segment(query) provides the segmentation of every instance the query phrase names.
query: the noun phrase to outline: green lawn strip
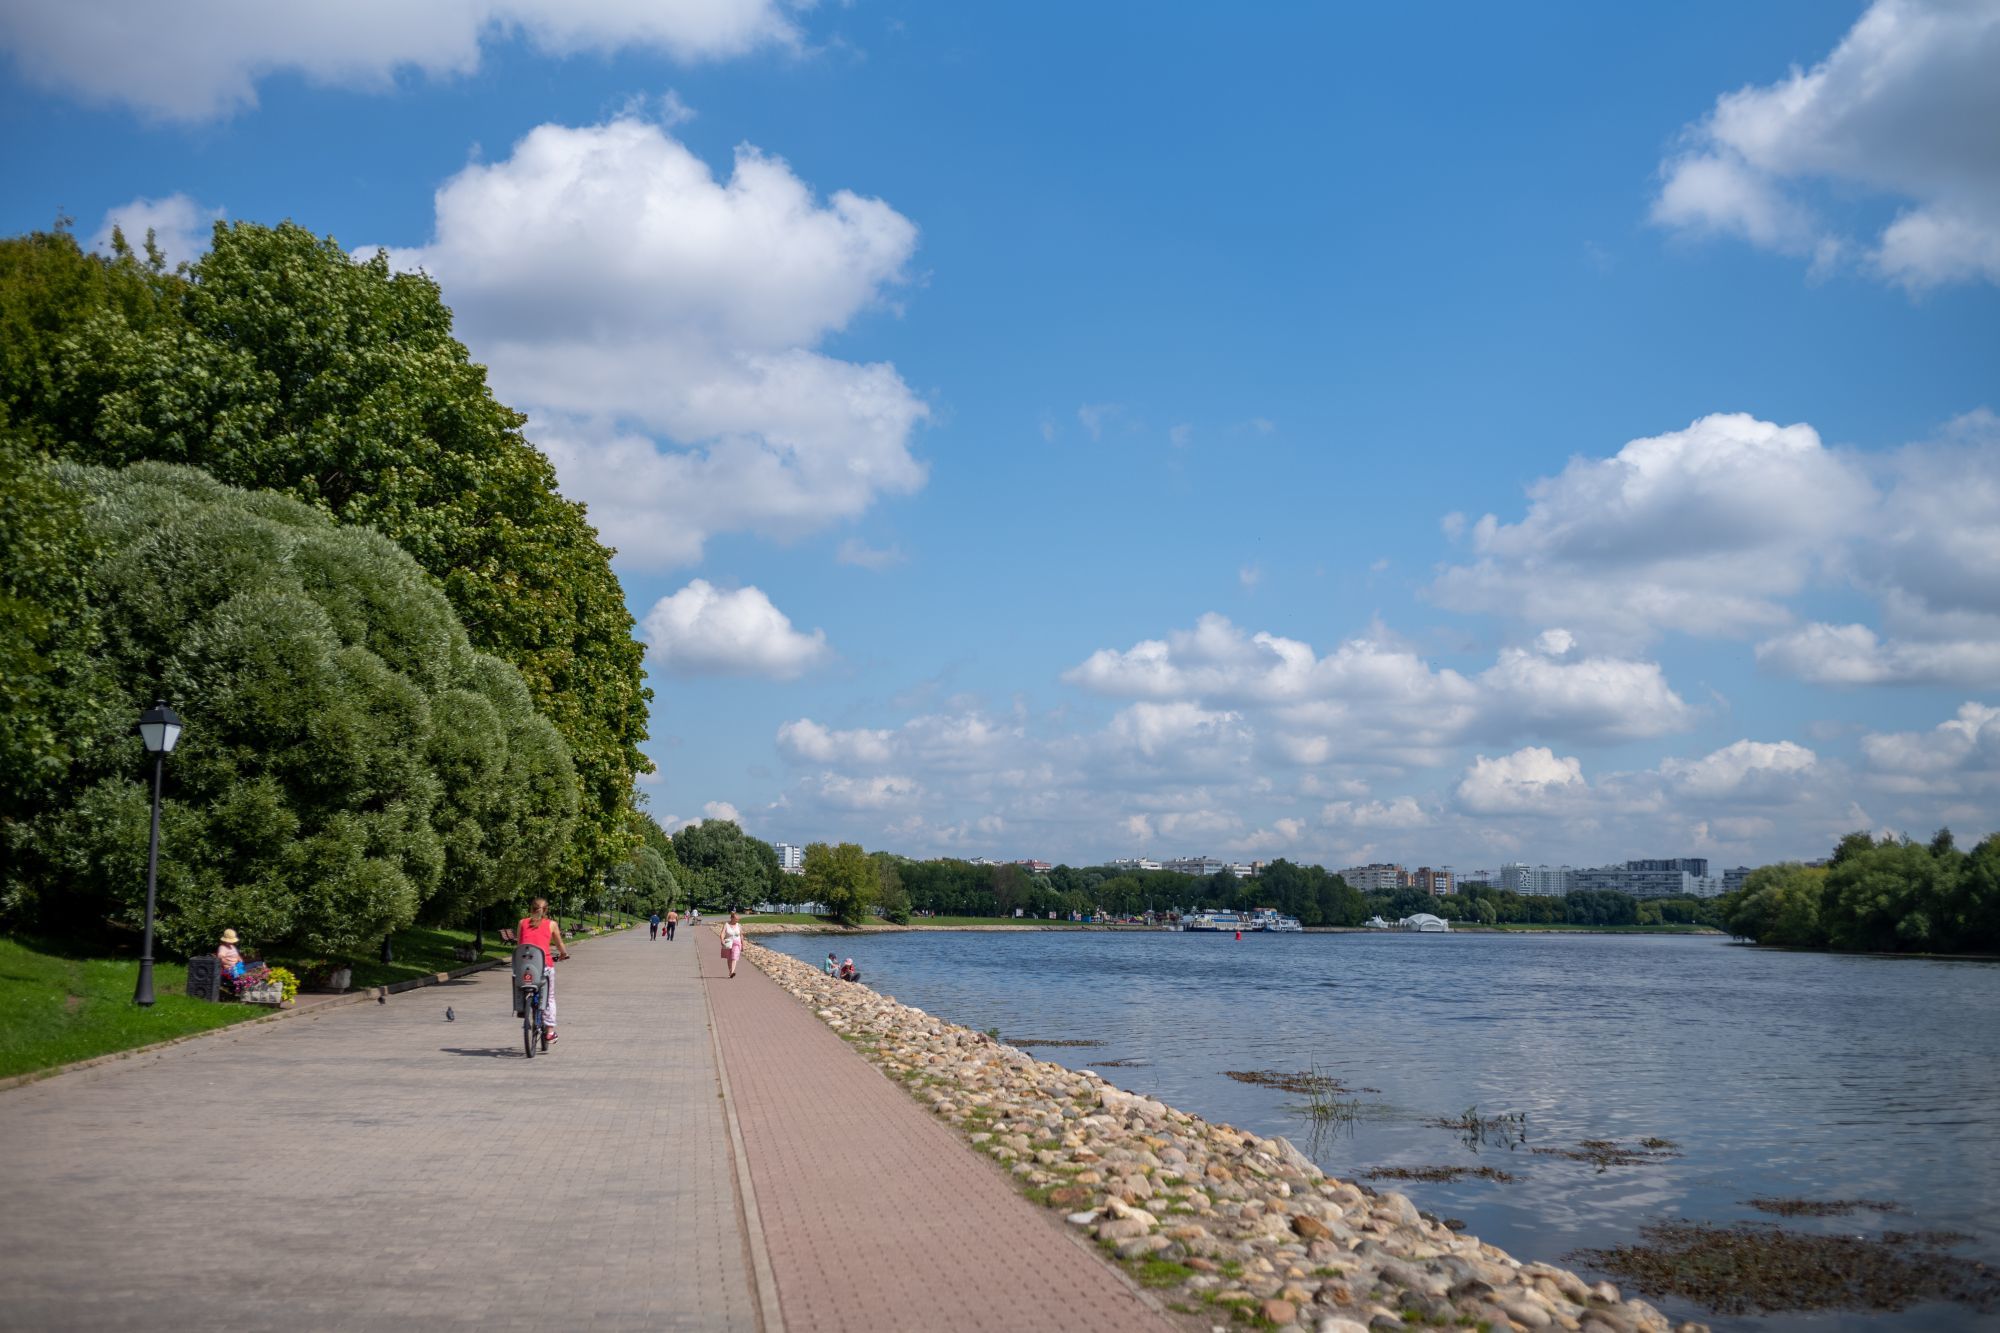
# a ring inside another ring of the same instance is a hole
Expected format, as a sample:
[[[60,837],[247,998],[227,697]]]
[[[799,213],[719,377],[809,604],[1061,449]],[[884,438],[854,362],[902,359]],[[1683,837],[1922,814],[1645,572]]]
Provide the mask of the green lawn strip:
[[[356,988],[381,986],[469,966],[454,954],[455,947],[472,945],[476,936],[471,929],[456,929],[412,927],[391,935],[392,962],[384,965],[376,957],[353,962],[352,984]],[[482,958],[503,959],[511,956],[512,947],[499,939],[497,929],[485,931],[485,951]]]
[[[275,1013],[270,1007],[229,1002],[211,1004],[185,995],[186,965],[161,959],[154,964],[155,1004],[149,1011],[131,1003],[138,972],[137,959],[76,956],[65,948],[30,939],[0,936],[0,1003],[10,1020],[0,1027],[0,1078],[34,1072],[167,1041]],[[353,963],[353,984],[357,989],[385,985],[465,967],[453,949],[474,943],[473,930],[412,927],[391,936],[393,963],[385,965],[374,959]],[[512,949],[488,929],[484,959],[506,959]],[[300,970],[294,961],[273,955],[267,962]]]
[[[0,936],[0,1005],[10,1020],[0,1027],[0,1077],[19,1075],[165,1041],[267,1015],[273,1011],[263,1006],[209,1003],[185,996],[185,968],[178,963],[156,962],[154,970],[156,1005],[145,1010],[131,1003],[139,967],[136,959],[75,958],[26,940]]]

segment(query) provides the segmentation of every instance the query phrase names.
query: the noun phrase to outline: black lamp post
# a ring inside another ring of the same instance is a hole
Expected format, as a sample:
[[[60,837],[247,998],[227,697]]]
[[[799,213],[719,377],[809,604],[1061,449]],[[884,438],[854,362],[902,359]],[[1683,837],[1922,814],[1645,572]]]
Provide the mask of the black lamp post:
[[[162,701],[141,715],[137,726],[145,747],[154,758],[155,765],[142,951],[134,1001],[138,1006],[149,1007],[155,1003],[153,980],[153,949],[160,819],[164,757],[174,749],[183,730],[183,720]]]

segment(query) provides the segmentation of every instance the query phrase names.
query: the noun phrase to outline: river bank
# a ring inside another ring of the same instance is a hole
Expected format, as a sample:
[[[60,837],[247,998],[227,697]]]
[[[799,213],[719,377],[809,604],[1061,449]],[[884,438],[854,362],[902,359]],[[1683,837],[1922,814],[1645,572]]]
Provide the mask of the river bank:
[[[1420,1212],[1407,1196],[1330,1178],[1286,1139],[1236,1131],[1115,1087],[1095,1073],[1072,1071],[858,985],[838,982],[788,955],[757,945],[749,958],[858,1050],[1012,1174],[1028,1196],[1053,1208],[1182,1312],[1228,1311],[1263,1325],[1316,1327],[1323,1333],[1354,1333],[1424,1324],[1603,1333],[1695,1333],[1703,1324],[1674,1325],[1653,1306],[1549,1264],[1525,1262]]]
[[[904,934],[916,932],[980,932],[1003,933],[1041,932],[1174,933],[1163,927],[1122,923],[1091,923],[1025,920],[984,923],[931,923],[915,918],[907,926],[881,921],[853,927],[826,920],[759,920],[753,916],[742,919],[745,935],[814,934],[835,935]],[[1609,934],[1614,935],[1724,935],[1714,928],[1681,926],[1454,925],[1450,933],[1468,934],[1551,935]],[[1308,926],[1297,933],[1382,935],[1382,928],[1329,926]]]

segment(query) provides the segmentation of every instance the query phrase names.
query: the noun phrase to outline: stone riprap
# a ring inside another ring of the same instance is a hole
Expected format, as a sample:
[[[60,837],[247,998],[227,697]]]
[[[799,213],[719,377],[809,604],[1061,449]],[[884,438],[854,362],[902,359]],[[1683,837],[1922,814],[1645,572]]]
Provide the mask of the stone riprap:
[[[1057,1209],[1178,1308],[1240,1314],[1254,1322],[1354,1333],[1423,1324],[1596,1333],[1705,1333],[1705,1325],[1672,1323],[1654,1307],[1556,1266],[1526,1262],[1422,1215],[1408,1197],[1330,1178],[1289,1142],[1215,1124],[1120,1089],[1093,1074],[1038,1060],[1013,1047],[761,946],[751,946],[748,958],[979,1149],[1005,1166],[1032,1196]]]

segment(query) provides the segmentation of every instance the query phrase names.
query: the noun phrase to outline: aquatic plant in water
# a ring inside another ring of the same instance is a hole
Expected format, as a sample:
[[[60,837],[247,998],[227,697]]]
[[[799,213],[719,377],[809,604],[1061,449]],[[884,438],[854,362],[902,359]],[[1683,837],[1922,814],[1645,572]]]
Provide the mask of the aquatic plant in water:
[[[1678,1146],[1672,1140],[1650,1137],[1638,1141],[1636,1145],[1625,1145],[1613,1140],[1591,1139],[1582,1140],[1575,1148],[1551,1147],[1536,1147],[1529,1150],[1537,1155],[1552,1156],[1594,1165],[1600,1173],[1612,1166],[1630,1166],[1679,1157]]]
[[[2000,1277],[1984,1265],[1949,1254],[1942,1246],[1956,1240],[1926,1240],[1921,1233],[1888,1233],[1878,1239],[1855,1235],[1812,1235],[1765,1224],[1711,1225],[1682,1221],[1648,1225],[1641,1229],[1641,1243],[1605,1249],[1582,1249],[1567,1257],[1617,1276],[1648,1297],[1674,1296],[1694,1301],[1717,1313],[1734,1315],[1823,1310],[1898,1310],[1922,1301],[1946,1300],[1991,1312],[2000,1302]]]
[[[1452,1166],[1388,1167],[1374,1168],[1362,1174],[1369,1179],[1411,1180],[1435,1183],[1451,1183],[1467,1177],[1500,1182],[1514,1182],[1517,1178],[1513,1173],[1489,1166]]]
[[[1503,1146],[1511,1149],[1525,1144],[1527,1137],[1527,1116],[1525,1112],[1483,1114],[1475,1104],[1456,1116],[1434,1118],[1426,1122],[1434,1126],[1452,1130],[1460,1134],[1468,1147],[1475,1149],[1485,1145]]]
[[[1771,1214],[1788,1217],[1823,1217],[1844,1216],[1863,1210],[1878,1212],[1902,1212],[1901,1205],[1894,1202],[1859,1199],[1847,1200],[1814,1200],[1799,1198],[1757,1197],[1746,1201],[1748,1206]]]

